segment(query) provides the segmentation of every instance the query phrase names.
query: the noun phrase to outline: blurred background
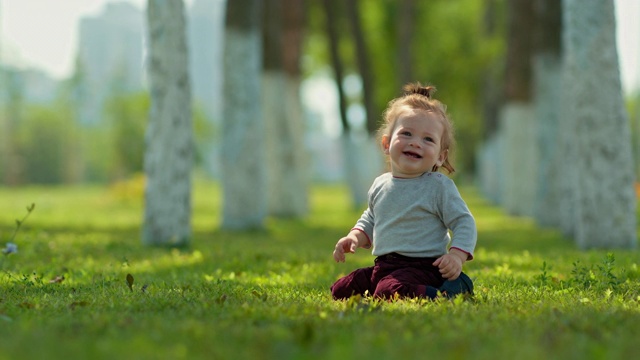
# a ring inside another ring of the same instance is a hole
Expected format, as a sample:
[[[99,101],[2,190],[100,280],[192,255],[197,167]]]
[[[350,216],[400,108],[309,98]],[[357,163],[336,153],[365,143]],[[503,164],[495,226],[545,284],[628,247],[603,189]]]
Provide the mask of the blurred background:
[[[491,149],[499,124],[501,106],[509,100],[505,70],[509,62],[508,40],[532,31],[524,26],[523,34],[513,34],[513,18],[525,25],[534,13],[510,13],[508,0],[359,1],[358,12],[359,29],[353,30],[351,14],[342,2],[303,1],[301,69],[302,119],[310,179],[315,182],[337,182],[345,179],[345,145],[339,139],[346,130],[355,143],[373,133],[367,113],[378,121],[388,101],[399,95],[402,84],[411,81],[434,84],[439,90],[436,96],[448,106],[457,131],[456,175],[462,179],[476,182],[484,176],[478,166],[496,155]],[[0,183],[6,186],[42,184],[114,183],[139,176],[142,172],[145,127],[148,119],[149,101],[145,75],[146,0],[0,0],[1,132]],[[222,117],[222,85],[225,0],[185,0],[186,10],[197,170],[205,176],[217,179],[220,174],[219,148]],[[616,0],[616,36],[622,85],[636,150],[640,117],[635,105],[638,101],[640,30],[640,2],[633,0]],[[341,57],[341,88],[346,119],[342,120],[331,50],[333,40]],[[364,42],[368,69],[360,64],[358,32]],[[327,26],[328,15],[336,30],[337,39],[331,39]],[[368,101],[365,89],[371,90]]]

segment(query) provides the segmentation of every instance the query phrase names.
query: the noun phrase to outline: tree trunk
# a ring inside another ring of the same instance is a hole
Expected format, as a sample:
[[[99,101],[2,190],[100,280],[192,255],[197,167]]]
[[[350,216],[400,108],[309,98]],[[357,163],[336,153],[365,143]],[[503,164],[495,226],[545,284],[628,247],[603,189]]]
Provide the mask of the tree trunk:
[[[283,0],[284,7],[283,26],[283,63],[286,76],[285,93],[284,97],[286,101],[285,106],[287,112],[286,116],[291,150],[292,151],[288,174],[282,181],[282,188],[286,190],[286,197],[279,201],[284,202],[289,202],[285,213],[295,217],[301,217],[307,214],[309,210],[309,202],[308,197],[309,189],[309,169],[308,160],[310,156],[305,139],[304,113],[300,96],[302,79],[301,63],[306,12],[306,8],[304,2],[297,0]]]
[[[416,0],[401,0],[399,3],[399,17],[397,21],[397,45],[398,49],[397,54],[397,66],[398,90],[407,83],[416,81],[413,74],[413,55],[412,51],[414,38],[417,7],[416,6]]]
[[[366,129],[369,135],[375,137],[379,124],[379,113],[376,109],[375,100],[375,92],[374,77],[369,59],[372,57],[369,54],[360,19],[359,0],[347,0],[346,2],[348,23],[350,24],[351,31],[355,46],[355,51],[357,66],[359,70],[362,81],[362,89],[364,106],[366,111]]]
[[[295,94],[297,90],[294,79],[299,79],[299,72],[295,63],[299,58],[301,46],[301,37],[293,33],[302,29],[288,29],[288,39],[284,41],[285,30],[283,20],[287,19],[289,24],[293,21],[302,24],[294,18],[301,16],[301,12],[284,17],[285,11],[290,12],[301,6],[299,2],[284,4],[284,0],[265,0],[264,5],[263,37],[264,41],[263,105],[266,129],[268,176],[268,213],[278,217],[300,217],[306,213],[306,188],[300,167],[304,166],[300,155],[304,150],[301,128],[298,124],[302,119],[301,106],[297,103],[301,99]],[[289,71],[285,71],[284,55],[289,56],[287,63]]]
[[[501,85],[503,76],[501,73],[502,69],[502,65],[494,62],[493,64],[489,64],[484,71],[482,78],[482,85],[483,91],[481,91],[482,109],[483,113],[482,117],[483,121],[482,132],[483,130],[483,139],[487,141],[491,141],[496,138],[499,126],[499,113],[504,97],[501,89]],[[496,25],[499,11],[498,12],[497,0],[485,0],[483,19],[483,32],[486,38],[491,38],[496,37],[498,32]]]
[[[331,64],[334,71],[334,76],[338,95],[339,111],[340,119],[344,133],[350,133],[351,128],[350,127],[347,116],[347,103],[344,88],[342,84],[344,77],[344,73],[342,61],[339,52],[339,41],[338,18],[335,14],[336,2],[332,0],[322,0],[324,7],[326,19],[326,27]]]
[[[227,2],[224,53],[223,107],[222,166],[223,204],[222,228],[239,230],[258,229],[263,228],[267,210],[267,187],[265,125],[262,117],[261,98],[262,53],[261,28],[261,0],[235,0]]]
[[[484,195],[495,204],[504,204],[504,187],[505,175],[504,159],[506,155],[503,149],[505,137],[499,126],[500,116],[500,110],[504,101],[504,95],[502,89],[503,75],[502,64],[494,63],[488,65],[484,70],[481,80],[483,90],[480,95],[482,103],[482,138],[484,142],[482,146],[476,153],[476,176],[480,189]],[[497,0],[485,0],[483,11],[483,33],[485,38],[494,38],[498,36],[497,26],[498,12]]]
[[[562,159],[558,141],[559,124],[562,105],[560,100],[562,95],[562,57],[561,44],[562,22],[562,5],[560,1],[554,0],[537,0],[533,3],[537,20],[534,29],[534,55],[533,60],[534,88],[534,104],[538,154],[539,154],[534,213],[537,223],[543,226],[560,227],[560,215],[561,182],[564,175],[562,169]]]
[[[505,137],[504,144],[504,206],[507,212],[514,215],[532,216],[534,211],[533,201],[536,189],[535,185],[537,165],[536,143],[533,107],[531,103],[531,67],[532,43],[531,28],[534,21],[532,9],[532,3],[528,0],[515,0],[508,2],[508,24],[507,57],[505,80],[505,94],[506,102],[500,112],[500,127]]]
[[[149,41],[149,77],[151,100],[151,106],[146,137],[146,146],[144,164],[147,181],[145,192],[145,206],[143,230],[143,243],[151,245],[163,245],[182,246],[187,244],[191,235],[191,177],[193,140],[191,117],[191,99],[188,68],[188,51],[186,43],[186,24],[183,1],[149,0],[147,14]]]
[[[509,102],[522,102],[526,103],[530,102],[532,90],[531,85],[532,69],[531,64],[533,39],[531,30],[534,24],[533,7],[533,3],[529,0],[512,0],[507,2],[508,12],[507,49],[505,85],[505,96]]]
[[[578,0],[563,1],[566,80],[565,85],[567,114],[566,121],[572,132],[563,134],[565,138],[572,137],[570,144],[574,149],[565,160],[565,164],[572,164],[566,177],[571,185],[574,211],[573,216],[575,242],[581,248],[637,248],[636,225],[636,205],[629,121],[625,110],[622,94],[615,34],[616,27],[613,1],[586,2]]]
[[[331,61],[334,72],[336,86],[338,91],[339,109],[340,120],[342,125],[342,133],[341,138],[342,150],[346,181],[352,196],[352,203],[354,207],[359,207],[367,202],[366,193],[363,189],[366,185],[362,185],[365,183],[363,173],[360,169],[361,163],[360,150],[355,142],[351,132],[351,128],[347,116],[347,101],[342,82],[344,78],[342,61],[339,52],[339,33],[338,26],[339,18],[335,13],[337,2],[330,0],[323,0],[326,18],[327,34]]]
[[[500,122],[501,130],[505,136],[503,149],[505,152],[503,156],[504,172],[503,204],[505,209],[509,214],[519,216],[533,216],[534,212],[538,159],[536,137],[536,127],[533,104],[521,102],[509,102],[502,107],[500,115]]]

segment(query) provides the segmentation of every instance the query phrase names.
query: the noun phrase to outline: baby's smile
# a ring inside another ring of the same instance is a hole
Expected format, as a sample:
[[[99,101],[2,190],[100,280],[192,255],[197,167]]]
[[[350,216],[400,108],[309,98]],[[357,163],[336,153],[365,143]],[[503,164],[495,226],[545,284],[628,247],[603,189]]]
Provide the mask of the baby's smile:
[[[422,156],[416,153],[408,151],[406,151],[402,153],[404,154],[404,155],[415,158],[419,159],[423,157]]]

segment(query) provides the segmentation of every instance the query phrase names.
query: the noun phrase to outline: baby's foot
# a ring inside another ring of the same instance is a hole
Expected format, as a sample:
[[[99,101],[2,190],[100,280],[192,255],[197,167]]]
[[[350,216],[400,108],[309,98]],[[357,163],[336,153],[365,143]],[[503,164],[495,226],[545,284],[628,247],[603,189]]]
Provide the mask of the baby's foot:
[[[468,294],[473,295],[473,283],[469,277],[465,273],[461,272],[458,278],[452,281],[446,280],[440,288],[436,288],[431,286],[427,286],[426,292],[426,296],[431,299],[434,299],[438,297],[438,291],[447,298],[452,298],[459,294]]]

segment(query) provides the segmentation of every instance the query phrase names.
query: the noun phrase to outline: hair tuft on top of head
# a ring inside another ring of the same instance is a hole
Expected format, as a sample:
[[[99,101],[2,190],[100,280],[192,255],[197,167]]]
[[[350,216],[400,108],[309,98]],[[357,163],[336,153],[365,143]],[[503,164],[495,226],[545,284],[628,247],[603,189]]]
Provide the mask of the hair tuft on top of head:
[[[405,91],[405,95],[416,94],[424,96],[428,98],[428,99],[432,99],[433,94],[436,92],[436,88],[433,86],[423,86],[419,83],[411,83],[404,86],[403,89]]]

